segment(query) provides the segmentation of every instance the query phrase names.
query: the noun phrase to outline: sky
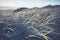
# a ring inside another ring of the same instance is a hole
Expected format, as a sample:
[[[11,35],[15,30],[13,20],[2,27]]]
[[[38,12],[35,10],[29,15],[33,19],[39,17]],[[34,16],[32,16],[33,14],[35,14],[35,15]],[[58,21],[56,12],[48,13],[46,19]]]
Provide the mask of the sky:
[[[28,8],[35,7],[42,7],[48,5],[60,5],[60,0],[0,0],[0,6],[13,7],[30,7]]]

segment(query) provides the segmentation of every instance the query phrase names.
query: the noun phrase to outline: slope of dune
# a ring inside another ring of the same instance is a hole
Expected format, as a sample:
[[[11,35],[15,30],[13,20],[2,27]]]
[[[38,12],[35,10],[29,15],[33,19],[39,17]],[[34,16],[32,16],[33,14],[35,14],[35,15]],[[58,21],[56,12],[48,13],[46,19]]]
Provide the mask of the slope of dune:
[[[0,35],[0,40],[30,40],[28,39],[33,40],[59,40],[60,38],[60,5],[56,5],[52,6],[51,5],[47,6],[40,8],[35,7],[37,8],[23,8],[12,10],[0,10],[0,33],[1,37]],[[35,38],[37,39],[34,39]]]

